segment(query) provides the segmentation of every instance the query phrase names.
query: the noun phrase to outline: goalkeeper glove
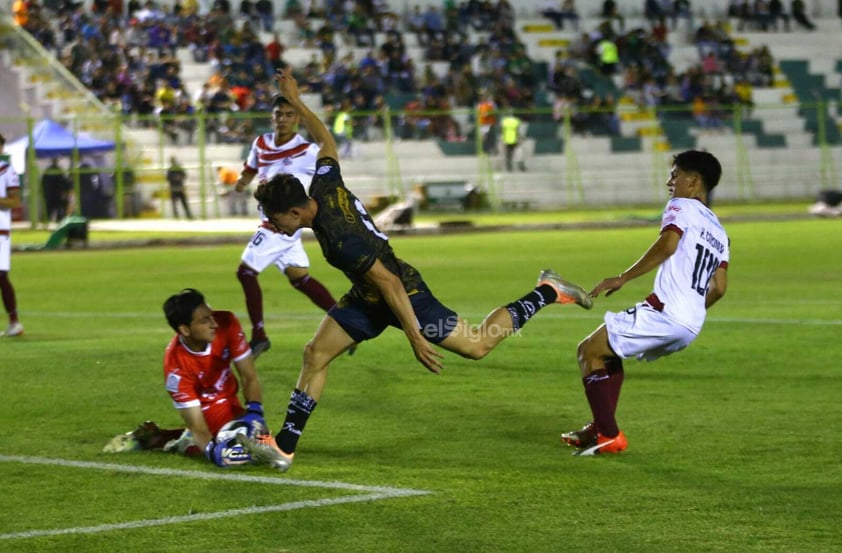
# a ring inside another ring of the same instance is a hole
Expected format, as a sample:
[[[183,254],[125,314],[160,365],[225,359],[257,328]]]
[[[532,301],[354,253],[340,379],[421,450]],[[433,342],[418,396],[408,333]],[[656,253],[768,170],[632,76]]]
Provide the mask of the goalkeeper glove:
[[[240,445],[233,440],[223,441],[225,442],[216,443],[210,440],[205,449],[205,456],[216,465],[223,468],[233,465],[238,465],[247,463],[251,461],[250,454]]]
[[[248,425],[248,433],[249,437],[255,437],[255,436],[268,433],[268,429],[265,422],[263,408],[261,403],[256,401],[251,401],[246,404],[246,413],[240,419]]]

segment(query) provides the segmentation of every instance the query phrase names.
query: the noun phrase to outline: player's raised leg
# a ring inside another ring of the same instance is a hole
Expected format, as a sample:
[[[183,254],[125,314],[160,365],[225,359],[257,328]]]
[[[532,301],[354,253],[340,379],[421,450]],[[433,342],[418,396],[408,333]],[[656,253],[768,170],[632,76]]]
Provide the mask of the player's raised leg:
[[[575,303],[586,309],[592,308],[592,302],[584,289],[577,285],[562,279],[559,275],[550,269],[541,271],[536,286],[524,296],[491,312],[480,325],[473,326],[460,318],[455,328],[440,344],[443,348],[471,359],[480,359],[484,357],[506,338],[520,330],[539,310],[554,303],[568,304]]]

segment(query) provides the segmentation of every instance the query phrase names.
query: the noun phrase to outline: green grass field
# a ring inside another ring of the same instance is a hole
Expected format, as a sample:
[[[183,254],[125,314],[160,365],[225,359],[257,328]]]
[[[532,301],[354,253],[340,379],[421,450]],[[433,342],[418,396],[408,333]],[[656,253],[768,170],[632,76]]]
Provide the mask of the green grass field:
[[[435,377],[416,363],[401,333],[392,330],[332,364],[329,384],[301,442],[294,469],[282,476],[260,466],[220,470],[203,461],[155,453],[103,454],[100,450],[110,437],[150,418],[165,426],[179,423],[162,384],[161,356],[171,334],[160,310],[165,297],[185,286],[200,288],[215,308],[235,310],[245,320],[243,297],[234,275],[242,245],[15,253],[11,272],[26,333],[20,339],[0,339],[3,385],[0,406],[0,476],[6,507],[0,511],[0,552],[512,552],[606,551],[629,552],[829,552],[842,550],[839,409],[842,385],[837,363],[842,316],[839,263],[842,239],[838,220],[729,223],[732,246],[729,293],[712,311],[702,335],[688,350],[651,364],[629,362],[617,419],[631,442],[625,455],[576,459],[558,440],[558,432],[579,427],[590,418],[575,362],[576,343],[600,323],[603,311],[624,309],[649,293],[653,274],[637,280],[590,311],[552,305],[483,361],[471,362],[446,353],[446,371]],[[649,227],[582,231],[526,231],[392,239],[398,254],[418,266],[439,298],[473,322],[530,289],[540,269],[547,265],[587,287],[631,264],[656,236],[657,222]],[[276,273],[261,275],[273,348],[258,360],[270,425],[277,426],[298,373],[302,347],[315,329],[322,315]],[[307,242],[313,271],[337,296],[348,287],[343,276],[324,263],[314,242]]]

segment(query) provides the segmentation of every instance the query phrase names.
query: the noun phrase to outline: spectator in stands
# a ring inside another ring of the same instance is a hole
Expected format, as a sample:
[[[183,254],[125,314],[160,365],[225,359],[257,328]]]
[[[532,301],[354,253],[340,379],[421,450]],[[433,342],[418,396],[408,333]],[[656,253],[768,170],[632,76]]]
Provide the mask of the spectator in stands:
[[[803,0],[792,0],[791,5],[791,11],[793,19],[801,26],[809,30],[815,30],[816,26],[807,16],[805,4]]]
[[[274,25],[273,2],[270,0],[257,0],[255,4],[255,11],[262,23],[264,32],[272,32]]]
[[[784,24],[784,31],[790,31],[790,18],[783,5],[782,0],[770,0],[769,5],[769,16],[771,27],[778,31],[778,20],[783,20]]]
[[[14,0],[12,7],[13,19],[16,25],[24,29],[29,23],[30,18],[29,11],[29,3],[25,0]]]
[[[497,106],[492,95],[488,90],[480,93],[480,100],[477,106],[477,120],[480,127],[480,134],[483,152],[490,154],[496,153],[497,149],[496,142],[497,110]]]
[[[562,0],[560,6],[557,0],[548,0],[541,11],[541,15],[551,20],[557,29],[563,30],[565,20],[571,21],[574,29],[578,31],[579,25],[579,15],[575,4],[575,0]]]
[[[625,28],[625,21],[624,17],[619,10],[615,0],[605,0],[603,3],[601,13],[601,17],[608,22],[617,21],[620,33],[624,32]]]
[[[738,18],[737,30],[742,31],[747,28],[752,28],[754,23],[754,12],[749,0],[732,0],[732,3],[729,7],[729,16]]]
[[[702,94],[697,94],[693,100],[692,105],[692,111],[693,117],[697,124],[704,130],[723,130],[724,126],[722,121],[718,115],[712,107],[710,99],[705,98]]]
[[[754,19],[756,27],[760,30],[767,31],[771,27],[773,22],[770,10],[769,3],[765,0],[755,0],[754,5]]]
[[[426,44],[438,35],[443,36],[445,31],[445,23],[440,11],[437,7],[431,4],[424,13],[423,20],[424,20],[423,27],[425,35],[426,35],[424,44]]]
[[[747,118],[751,117],[754,105],[753,96],[753,87],[746,77],[740,77],[736,82],[734,86],[734,95],[737,102],[742,108],[742,114],[743,118]]]
[[[416,35],[418,43],[425,46],[427,37],[425,29],[425,19],[420,6],[416,4],[406,18],[406,26],[408,30]]]
[[[687,20],[687,31],[690,32],[694,29],[694,22],[693,11],[690,0],[674,0],[671,17],[673,30],[677,30],[677,19],[681,17]]]
[[[657,0],[645,0],[644,5],[644,17],[651,22],[654,22],[667,15],[662,8],[661,3]]]
[[[266,58],[273,72],[283,67],[284,63],[282,58],[285,50],[284,44],[280,40],[279,35],[276,31],[272,36],[272,40],[266,45],[265,50]]]
[[[356,4],[348,16],[347,25],[347,30],[354,38],[357,47],[375,47],[375,30],[373,20],[366,15],[365,11],[361,5]]]

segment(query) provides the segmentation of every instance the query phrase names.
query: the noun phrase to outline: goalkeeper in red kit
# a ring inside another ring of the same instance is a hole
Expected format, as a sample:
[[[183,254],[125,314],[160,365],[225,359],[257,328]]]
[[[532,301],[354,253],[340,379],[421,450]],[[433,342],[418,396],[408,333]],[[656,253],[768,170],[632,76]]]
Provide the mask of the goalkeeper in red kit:
[[[252,351],[236,316],[232,312],[212,310],[198,290],[188,288],[168,298],[164,304],[164,311],[167,321],[176,333],[170,341],[164,355],[163,370],[166,390],[186,427],[166,430],[149,421],[140,425],[135,431],[117,436],[105,447],[105,452],[119,452],[139,449],[172,451],[197,456],[202,453],[217,466],[223,467],[251,462],[251,457],[234,439],[237,434],[255,435],[266,432],[262,403],[262,387],[256,372]],[[241,388],[245,407],[237,395]]]

